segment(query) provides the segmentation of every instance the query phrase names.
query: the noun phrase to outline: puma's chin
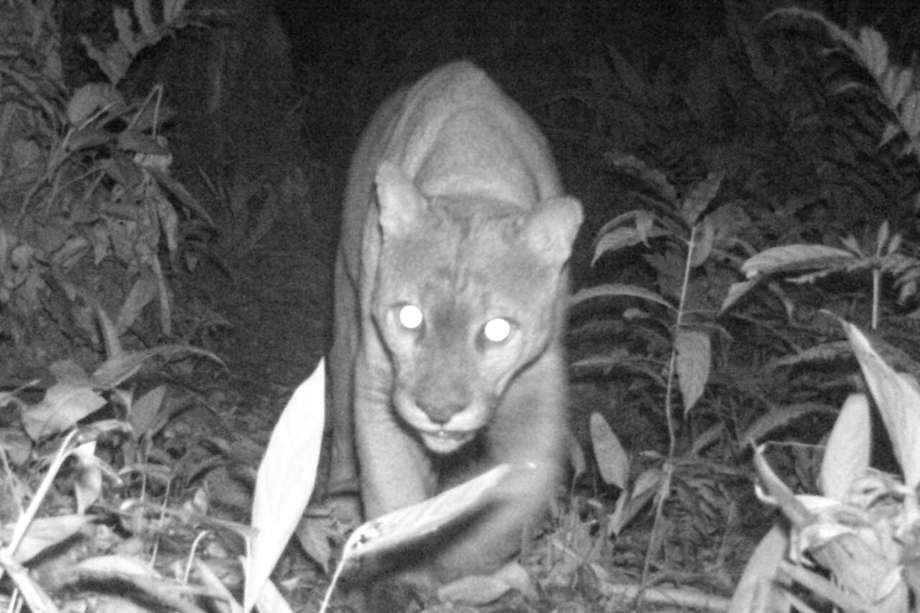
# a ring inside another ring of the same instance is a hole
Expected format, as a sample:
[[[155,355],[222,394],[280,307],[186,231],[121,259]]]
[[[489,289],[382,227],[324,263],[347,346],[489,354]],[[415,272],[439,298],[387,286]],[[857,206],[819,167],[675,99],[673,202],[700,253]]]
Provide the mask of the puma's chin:
[[[475,431],[459,431],[438,430],[436,431],[419,431],[420,437],[427,448],[434,453],[443,455],[453,453],[472,439],[475,435]]]

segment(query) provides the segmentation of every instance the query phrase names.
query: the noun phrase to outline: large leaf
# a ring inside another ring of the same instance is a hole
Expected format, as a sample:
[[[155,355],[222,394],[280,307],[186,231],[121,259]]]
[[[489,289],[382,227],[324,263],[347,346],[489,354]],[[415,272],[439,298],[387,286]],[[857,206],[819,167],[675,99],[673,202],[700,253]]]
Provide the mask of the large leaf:
[[[246,580],[243,609],[248,612],[258,599],[270,574],[297,525],[313,490],[323,437],[325,397],[325,368],[322,359],[311,376],[297,388],[281,415],[273,431],[257,475],[252,514],[252,525],[258,532],[251,542],[246,562]]]
[[[845,402],[831,432],[826,446],[819,477],[820,488],[823,495],[839,502],[845,501],[851,484],[854,480],[861,478],[869,467],[871,444],[871,424],[868,400],[864,394],[851,394]]]
[[[843,323],[844,329],[850,341],[872,395],[875,400],[892,443],[893,452],[901,467],[906,485],[911,489],[915,488],[920,480],[920,390],[914,377],[897,373],[880,357],[860,330],[851,324]]]

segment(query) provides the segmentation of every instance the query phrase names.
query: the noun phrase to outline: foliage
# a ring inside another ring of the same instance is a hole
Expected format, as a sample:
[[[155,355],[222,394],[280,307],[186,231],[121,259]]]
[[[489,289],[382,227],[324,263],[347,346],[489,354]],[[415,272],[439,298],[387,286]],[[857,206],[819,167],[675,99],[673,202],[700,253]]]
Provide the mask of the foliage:
[[[4,170],[0,184],[0,340],[6,352],[17,351],[20,367],[36,368],[57,357],[72,356],[86,364],[99,358],[104,344],[100,329],[100,314],[110,314],[119,337],[129,333],[149,344],[172,333],[172,299],[161,257],[166,254],[170,268],[178,265],[181,215],[199,211],[193,198],[168,174],[172,156],[160,130],[169,113],[160,105],[160,91],[154,90],[145,100],[127,101],[117,87],[135,58],[145,49],[184,25],[183,2],[165,0],[154,22],[149,1],[135,1],[133,11],[119,7],[114,10],[118,39],[101,50],[84,39],[88,54],[97,62],[109,82],[87,84],[72,92],[66,87],[57,43],[59,39],[51,3],[16,0],[0,7],[4,46],[0,61],[0,157]]]
[[[606,65],[594,64],[585,85],[571,94],[595,113],[602,161],[619,181],[623,196],[595,236],[593,262],[599,283],[580,290],[573,299],[574,324],[570,338],[574,377],[583,381],[614,379],[624,390],[617,406],[629,405],[668,424],[669,450],[628,449],[613,456],[597,448],[606,437],[591,431],[597,460],[617,463],[600,471],[619,475],[614,483],[623,492],[607,520],[619,530],[650,499],[657,509],[649,556],[659,556],[658,546],[669,541],[663,526],[679,527],[687,516],[695,530],[706,531],[711,509],[724,509],[730,496],[723,486],[741,476],[734,468],[752,442],[793,440],[771,446],[771,456],[789,482],[805,485],[818,479],[818,468],[800,443],[814,444],[851,386],[856,367],[837,326],[838,316],[865,323],[878,332],[878,350],[901,367],[917,372],[911,350],[919,339],[915,319],[918,261],[911,206],[918,188],[915,105],[918,90],[911,69],[892,65],[882,35],[866,27],[854,38],[815,14],[796,9],[778,12],[757,26],[740,3],[729,3],[724,37],[702,43],[688,54],[684,80],[663,61],[653,70],[612,47],[607,48]],[[779,15],[821,22],[845,53],[822,55],[818,42],[775,30]],[[623,426],[615,409],[602,415],[618,435]],[[629,460],[637,452],[660,459],[650,465]],[[673,410],[675,376],[683,411]],[[854,61],[868,76],[852,73]]]
[[[891,440],[903,479],[870,467],[872,438],[868,399],[862,394],[853,394],[845,402],[828,440],[819,474],[821,495],[795,495],[773,471],[759,449],[755,461],[762,485],[758,495],[766,502],[780,508],[791,523],[788,532],[778,527],[769,533],[748,566],[735,594],[730,611],[739,613],[752,610],[789,610],[794,603],[801,610],[802,597],[795,595],[794,582],[808,589],[810,593],[846,610],[869,610],[896,613],[915,611],[917,591],[915,558],[908,553],[916,549],[917,500],[915,488],[920,477],[920,456],[918,452],[920,389],[915,378],[897,373],[882,359],[859,329],[847,323],[843,325]],[[832,581],[806,567],[807,555],[834,576]]]

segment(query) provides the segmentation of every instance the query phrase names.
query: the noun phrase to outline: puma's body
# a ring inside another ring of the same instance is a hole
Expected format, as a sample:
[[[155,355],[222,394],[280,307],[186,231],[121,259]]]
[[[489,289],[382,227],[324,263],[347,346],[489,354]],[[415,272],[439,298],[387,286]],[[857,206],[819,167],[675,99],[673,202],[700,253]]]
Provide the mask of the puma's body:
[[[335,276],[335,336],[331,356],[334,432],[331,482],[345,483],[359,475],[364,514],[368,519],[423,500],[500,462],[537,465],[506,484],[497,503],[463,527],[452,530],[410,563],[438,581],[490,570],[510,557],[520,544],[522,531],[541,516],[562,475],[567,436],[564,403],[566,384],[561,345],[567,289],[566,264],[582,216],[578,202],[565,197],[546,141],[534,123],[483,72],[466,61],[443,66],[385,102],[364,134],[350,169]]]

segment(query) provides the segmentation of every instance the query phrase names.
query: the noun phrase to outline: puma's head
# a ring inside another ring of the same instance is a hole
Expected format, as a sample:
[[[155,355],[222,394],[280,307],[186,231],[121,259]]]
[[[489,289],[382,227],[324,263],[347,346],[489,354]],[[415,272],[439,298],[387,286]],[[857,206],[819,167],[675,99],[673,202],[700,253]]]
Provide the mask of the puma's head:
[[[396,166],[384,162],[376,176],[381,247],[372,305],[375,322],[392,360],[394,376],[393,404],[401,418],[414,429],[432,453],[453,453],[489,423],[508,382],[557,339],[567,293],[565,268],[582,215],[578,201],[563,197],[548,199],[530,210],[476,196],[426,198]]]

